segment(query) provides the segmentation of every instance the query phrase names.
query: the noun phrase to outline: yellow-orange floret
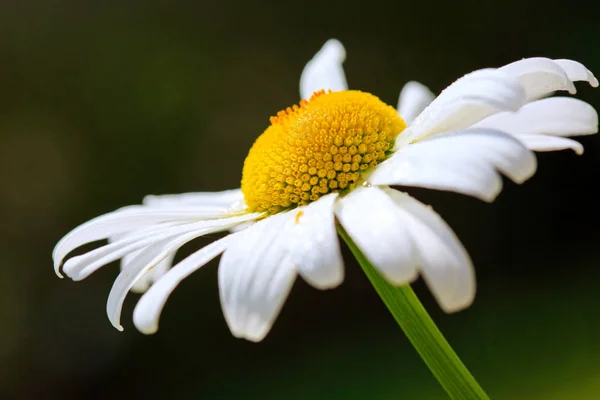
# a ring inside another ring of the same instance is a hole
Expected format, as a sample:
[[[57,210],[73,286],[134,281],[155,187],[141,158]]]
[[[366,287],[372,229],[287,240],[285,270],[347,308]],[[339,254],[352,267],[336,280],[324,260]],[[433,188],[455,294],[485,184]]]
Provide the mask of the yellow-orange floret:
[[[352,190],[360,182],[364,173],[386,158],[395,138],[406,126],[393,107],[387,105],[371,94],[358,91],[328,92],[314,92],[311,98],[278,113],[276,117],[271,117],[271,124],[252,146],[244,163],[241,186],[249,211],[266,211],[273,213],[300,205],[305,205],[328,193]]]

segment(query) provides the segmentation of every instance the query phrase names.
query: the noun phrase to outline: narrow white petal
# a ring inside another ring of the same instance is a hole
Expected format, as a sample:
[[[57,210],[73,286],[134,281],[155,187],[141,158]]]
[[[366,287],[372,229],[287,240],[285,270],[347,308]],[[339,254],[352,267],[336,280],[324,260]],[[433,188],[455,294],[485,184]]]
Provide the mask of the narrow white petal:
[[[260,214],[254,213],[235,217],[202,221],[181,225],[165,227],[161,225],[141,230],[135,233],[129,234],[122,239],[98,248],[79,256],[73,257],[66,262],[63,267],[63,271],[74,280],[80,280],[84,279],[99,268],[109,263],[119,259],[126,255],[163,240],[168,240],[171,238],[191,232],[202,232],[198,235],[209,233],[213,233],[229,229],[238,224],[252,219],[256,219]]]
[[[526,90],[528,102],[529,101],[550,95],[556,91],[567,91],[572,94],[576,93],[576,89],[573,82],[578,81],[587,81],[594,87],[598,86],[598,82],[594,75],[581,64],[575,61],[569,60],[554,60],[547,58],[538,57],[534,58],[529,58],[517,61],[498,69],[516,77],[517,77]]]
[[[485,201],[492,201],[501,192],[502,182],[495,168],[502,172],[515,182],[520,183],[532,176],[536,168],[536,157],[522,143],[511,136],[498,131],[479,129],[470,129],[462,131],[438,135],[430,139],[407,146],[399,150],[388,160],[379,165],[368,179],[369,183],[376,185],[394,185],[415,186],[441,190],[453,191],[473,196]]]
[[[394,185],[420,187],[430,189],[455,192],[474,197],[487,202],[492,202],[502,190],[502,180],[490,167],[470,164],[461,166],[455,162],[437,160],[436,164],[430,164],[418,157],[407,156],[404,163],[395,165],[389,164],[383,165],[369,178],[369,182],[375,185]]]
[[[517,78],[525,89],[528,101],[545,96],[559,90],[565,90],[573,94],[576,90],[574,85],[565,72],[560,66],[551,59],[538,57],[520,60],[499,68],[499,70]]]
[[[207,192],[189,193],[173,195],[149,195],[144,198],[143,203],[150,206],[163,207],[186,205],[197,205],[221,207],[227,207],[243,201],[243,195],[240,188],[218,192]]]
[[[238,238],[230,245],[222,257],[219,268],[219,288],[221,304],[226,322],[234,336],[257,342],[265,337],[279,313],[296,277],[296,272],[287,254],[283,233],[289,223],[293,223],[293,213],[280,213],[267,218],[244,231],[237,234]]]
[[[578,142],[574,140],[562,137],[534,134],[524,134],[514,136],[528,148],[534,151],[545,152],[569,149],[573,150],[576,154],[580,155],[583,154],[584,150],[583,146]]]
[[[501,71],[493,69],[484,69],[466,75],[459,79],[443,91],[415,120],[407,131],[398,136],[396,143],[397,148],[409,143],[417,141],[438,133],[467,128],[487,117],[496,113],[506,111],[516,111],[524,104],[526,100],[524,91],[518,80]]]
[[[528,103],[515,113],[507,112],[496,114],[478,123],[475,127],[501,130],[512,135],[527,134],[545,134],[559,136],[572,136],[593,134],[598,132],[598,115],[595,109],[589,104],[578,99],[567,97],[551,97]]]
[[[398,112],[407,125],[411,124],[418,115],[434,100],[435,96],[427,87],[416,81],[410,81],[404,85],[400,93],[398,104]]]
[[[151,226],[156,224],[170,222],[186,222],[221,218],[239,214],[225,209],[217,210],[211,207],[207,209],[202,207],[151,208],[145,206],[129,206],[95,218],[79,226],[67,234],[58,242],[53,251],[54,268],[57,275],[61,276],[59,269],[66,255],[81,245],[95,241],[104,239]]]
[[[125,265],[126,265],[138,255],[141,250],[138,250],[131,252],[123,256],[120,261],[120,269],[122,270]],[[111,244],[119,241],[123,239],[128,236],[127,232],[126,234],[122,234],[114,235],[108,238],[107,239],[109,244]],[[131,232],[128,233],[131,234]]]
[[[474,299],[476,288],[475,275],[471,259],[458,238],[451,229],[435,211],[406,194],[392,189],[385,190],[395,202],[403,213],[406,228],[410,233],[418,250],[421,270],[425,280],[442,309],[447,312],[453,312],[458,311],[470,305]]]
[[[408,231],[396,206],[390,197],[378,187],[361,187],[355,189],[337,202],[336,213],[339,221],[348,234],[374,267],[378,269],[387,280],[394,284],[399,285],[413,281],[417,277],[416,260],[416,251],[413,239]]]
[[[344,269],[335,225],[334,210],[334,204],[338,195],[335,193],[324,196],[307,206],[293,210],[294,218],[294,223],[289,230],[289,237],[285,242],[288,248],[290,258],[300,275],[309,283],[319,289],[329,289],[337,286],[344,280]]]
[[[151,285],[153,283],[171,268],[173,259],[176,254],[171,254],[145,274],[138,279],[134,284],[131,290],[136,293],[144,293]],[[143,249],[134,251],[123,256],[120,262],[120,268],[121,270],[134,259]],[[127,236],[127,234],[119,234],[108,238],[108,242],[111,243],[117,242]]]
[[[140,299],[135,308],[133,316],[134,324],[139,331],[146,334],[150,334],[155,333],[158,329],[158,324],[161,312],[169,296],[181,281],[224,251],[229,243],[233,240],[237,234],[231,234],[208,245],[194,253],[176,265],[150,288]]]
[[[458,153],[461,149],[465,150],[464,159],[481,160],[490,164],[516,183],[522,183],[531,177],[535,173],[537,166],[535,155],[516,140],[502,131],[487,129],[479,129],[473,128],[461,132],[449,133],[432,138],[431,141],[443,140],[441,146],[445,146],[449,152]]]
[[[553,61],[560,66],[565,72],[571,81],[585,81],[589,83],[592,87],[598,87],[599,83],[598,81],[591,71],[587,69],[584,65],[576,61],[567,59],[558,59]]]
[[[148,271],[139,277],[134,283],[131,289],[132,292],[142,294],[146,292],[150,286],[164,275],[172,266],[174,257],[176,253],[174,252],[169,254],[153,268]],[[130,261],[134,259],[131,257]],[[124,266],[128,264],[123,264]]]
[[[167,239],[153,244],[137,252],[135,257],[126,264],[117,278],[114,283],[109,294],[106,311],[111,324],[120,331],[124,330],[120,323],[120,319],[123,303],[127,294],[142,277],[146,273],[151,272],[150,268],[163,260],[167,253],[162,251],[174,240]],[[148,267],[143,270],[147,265]]]
[[[159,225],[136,231],[134,235],[128,235],[118,240],[97,248],[81,255],[72,257],[65,262],[62,269],[67,276],[74,280],[82,280],[101,267],[109,263],[120,259],[130,254],[139,252],[145,247],[150,245],[156,242],[188,231],[193,230],[203,225],[189,224],[182,224],[184,225],[170,226]]]
[[[230,231],[231,232],[233,233],[241,231],[246,229],[256,223],[255,221],[247,221],[249,222],[242,223],[231,228]]]
[[[324,45],[318,53],[308,62],[303,71],[300,80],[300,94],[302,99],[308,99],[316,91],[324,89],[326,90],[339,91],[347,90],[348,86],[342,64],[345,60],[346,54],[344,47],[338,40],[330,39]]]
[[[213,233],[215,229],[206,228],[197,230],[163,240],[155,243],[145,248],[128,264],[123,269],[115,281],[109,295],[107,303],[107,314],[113,326],[119,330],[124,330],[120,324],[120,315],[125,297],[139,279],[167,257],[173,254],[182,246],[188,242],[202,235],[209,233]]]

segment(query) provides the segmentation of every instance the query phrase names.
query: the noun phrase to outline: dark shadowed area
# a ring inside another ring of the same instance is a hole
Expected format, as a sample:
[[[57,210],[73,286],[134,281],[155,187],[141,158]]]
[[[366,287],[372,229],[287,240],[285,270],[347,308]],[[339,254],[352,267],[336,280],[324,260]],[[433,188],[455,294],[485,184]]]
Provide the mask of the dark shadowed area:
[[[0,399],[424,399],[445,399],[444,393],[387,311],[346,248],[346,282],[336,290],[319,291],[298,280],[271,333],[259,345],[231,337],[219,307],[216,260],[183,281],[167,303],[158,333],[147,337],[134,329],[130,315],[139,295],[129,295],[123,315],[124,333],[113,329],[105,315],[105,301],[119,267],[115,262],[80,283],[58,279],[52,270],[51,250],[60,237],[82,222],[125,205],[139,203],[145,195],[238,188],[246,152],[277,111],[299,101],[298,82],[303,67],[328,38],[336,37],[347,47],[346,74],[351,87],[373,93],[394,106],[403,84],[416,79],[438,92],[464,73],[532,56],[576,59],[600,75],[598,4],[577,5],[572,1],[370,1],[366,2],[164,1],[3,0],[0,4],[0,297]],[[521,187],[506,181],[504,193],[492,205],[456,194],[410,189],[409,193],[434,207],[456,231],[476,263],[479,293],[472,307],[453,316],[442,313],[421,280],[413,286],[443,332],[493,399],[524,400],[600,399],[600,211],[600,136],[581,138],[587,152],[581,157],[569,151],[539,154],[539,172]],[[600,92],[580,83],[578,96],[600,109]],[[182,248],[178,260],[211,239],[199,239]]]

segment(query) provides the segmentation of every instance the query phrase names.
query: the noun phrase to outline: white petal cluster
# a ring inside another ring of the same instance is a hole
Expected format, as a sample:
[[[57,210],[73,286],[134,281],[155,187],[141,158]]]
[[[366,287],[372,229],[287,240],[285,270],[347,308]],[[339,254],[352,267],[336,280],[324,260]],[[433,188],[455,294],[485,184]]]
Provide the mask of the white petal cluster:
[[[53,254],[55,270],[60,275],[61,270],[73,280],[81,280],[108,263],[122,259],[122,269],[109,295],[107,312],[112,325],[121,330],[120,315],[124,299],[130,290],[145,291],[134,311],[134,324],[143,333],[154,333],[158,328],[159,316],[169,295],[185,277],[221,254],[218,278],[221,303],[226,322],[236,337],[260,342],[269,331],[298,275],[317,289],[334,288],[344,280],[344,270],[336,228],[339,223],[372,264],[391,283],[402,286],[422,276],[443,310],[454,312],[469,306],[474,299],[476,287],[473,265],[466,251],[450,227],[429,207],[391,186],[420,187],[461,193],[491,202],[502,190],[502,175],[519,184],[535,174],[536,160],[533,151],[571,149],[580,154],[584,151],[581,144],[567,137],[597,133],[598,115],[588,103],[569,97],[549,97],[559,91],[575,93],[574,81],[586,81],[595,88],[599,84],[591,72],[577,61],[529,58],[498,68],[482,69],[463,76],[435,97],[426,87],[416,82],[409,82],[401,91],[398,110],[409,126],[397,138],[392,156],[374,169],[363,185],[342,197],[335,192],[308,205],[270,216],[246,212],[241,190],[168,196],[147,196],[143,205],[127,207],[89,221],[70,232],[57,245]],[[301,98],[308,98],[315,91],[323,89],[346,90],[348,86],[342,65],[346,56],[345,48],[337,40],[329,40],[306,66],[300,81]],[[186,243],[197,237],[218,232],[229,233],[171,267],[175,252]],[[70,252],[79,246],[102,239],[109,239],[109,243],[63,262]]]

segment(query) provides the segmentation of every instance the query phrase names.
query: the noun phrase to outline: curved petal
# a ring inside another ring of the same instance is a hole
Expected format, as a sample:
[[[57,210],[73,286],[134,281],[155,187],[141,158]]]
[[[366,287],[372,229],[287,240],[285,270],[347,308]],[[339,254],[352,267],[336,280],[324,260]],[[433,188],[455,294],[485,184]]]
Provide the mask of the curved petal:
[[[203,221],[168,227],[160,226],[140,231],[126,236],[122,239],[90,251],[82,255],[73,257],[66,262],[63,267],[63,271],[74,280],[80,280],[84,279],[99,268],[126,255],[161,241],[171,239],[180,235],[184,235],[192,232],[197,233],[197,236],[227,230],[238,224],[252,219],[256,219],[256,214],[247,214],[242,216],[220,219]]]
[[[427,87],[420,83],[415,81],[410,81],[404,85],[400,93],[397,110],[399,114],[403,119],[407,125],[411,124],[418,115],[434,100],[435,96]]]
[[[489,116],[502,111],[517,111],[525,102],[525,92],[517,79],[498,70],[486,69],[473,72],[459,79],[447,88],[434,100],[396,140],[396,148],[418,141],[438,133],[468,128],[474,124]]]
[[[72,257],[65,262],[63,266],[63,271],[67,276],[76,281],[84,279],[101,267],[109,263],[120,259],[129,255],[140,251],[144,248],[155,243],[186,232],[200,228],[202,226],[196,223],[173,226],[154,226],[148,229],[138,230],[135,235],[128,235],[123,238],[90,251],[81,255]]]
[[[286,242],[289,253],[290,259],[295,266],[299,274],[310,284],[319,289],[329,289],[337,286],[344,280],[344,268],[335,226],[334,207],[338,194],[334,193],[322,197],[306,206],[294,210],[294,223],[290,228]]]
[[[119,330],[124,330],[120,324],[120,317],[123,303],[128,293],[139,279],[150,271],[167,257],[174,254],[181,246],[198,237],[208,233],[214,233],[216,229],[207,228],[202,230],[197,230],[163,240],[153,244],[140,251],[136,257],[128,264],[123,269],[115,281],[109,295],[107,303],[107,314],[113,326]]]
[[[142,294],[146,292],[152,284],[160,279],[163,275],[169,271],[172,266],[173,262],[176,252],[174,252],[169,254],[154,267],[142,275],[136,280],[131,288],[131,292]],[[126,264],[123,264],[123,268]]]
[[[148,288],[171,268],[173,259],[175,255],[175,253],[168,255],[165,259],[160,262],[153,268],[139,278],[134,284],[131,289],[134,293],[144,293]],[[140,249],[124,255],[121,259],[120,264],[120,269],[123,270],[123,268],[138,256],[143,249]],[[117,242],[127,236],[127,234],[120,234],[108,238],[108,242],[111,243]]]
[[[387,194],[392,198],[403,214],[404,224],[412,237],[418,252],[422,274],[432,293],[443,310],[447,312],[455,312],[469,306],[473,301],[476,290],[475,274],[471,259],[456,235],[437,213],[427,206],[406,194],[393,189],[386,189]]]
[[[218,276],[221,305],[227,323],[234,336],[256,342],[260,341],[266,336],[279,313],[290,291],[296,276],[296,272],[287,254],[286,246],[281,239],[285,237],[286,225],[294,222],[292,214],[288,212],[274,215],[258,222],[243,232],[238,233],[239,237],[228,248],[221,259]]]
[[[145,206],[129,206],[95,218],[75,228],[61,239],[54,248],[52,256],[54,261],[55,272],[62,277],[59,269],[66,255],[81,245],[152,226],[161,223],[183,223],[204,220],[210,220],[237,215],[241,212],[233,212],[222,208],[217,210],[213,207],[190,207],[152,208]]]
[[[189,193],[173,195],[149,195],[144,198],[143,203],[146,205],[156,207],[165,207],[186,205],[187,206],[211,206],[221,208],[227,208],[240,203],[243,202],[244,197],[240,189],[234,189],[217,192],[207,192]]]
[[[589,83],[592,87],[598,87],[599,83],[598,81],[591,71],[587,69],[584,65],[576,61],[567,59],[557,59],[553,61],[561,67],[565,72],[571,81],[585,81]]]
[[[346,54],[344,47],[337,39],[329,39],[314,57],[308,62],[303,71],[300,80],[300,94],[302,99],[309,99],[314,92],[324,89],[326,90],[339,91],[347,90],[348,86],[342,64],[345,60]]]
[[[588,81],[594,87],[598,85],[598,82],[590,71],[585,68],[582,64],[571,60],[552,60],[548,58],[538,57],[520,60],[499,68],[499,70],[518,78],[525,89],[528,101],[547,96],[556,91],[567,91],[572,94],[576,93],[576,88],[572,82],[582,80]]]
[[[162,261],[170,254],[174,254],[174,250],[172,244],[173,240],[167,239],[153,244],[138,252],[134,258],[126,264],[115,281],[109,294],[106,310],[109,320],[114,327],[120,331],[124,330],[120,323],[122,306],[127,295],[136,283],[140,282],[141,278],[145,275],[152,272],[153,268]],[[181,238],[179,237],[174,240],[178,242]],[[145,289],[149,288],[150,284]]]
[[[358,187],[337,202],[336,213],[339,221],[348,234],[374,267],[378,269],[387,280],[394,284],[399,285],[413,281],[417,277],[416,260],[416,253],[413,241],[409,232],[406,228],[396,206],[387,194],[377,187]]]
[[[515,136],[518,140],[522,142],[524,146],[534,151],[545,152],[571,149],[578,155],[583,154],[584,150],[583,146],[578,142],[568,138],[536,134],[520,134]]]
[[[141,332],[145,334],[150,334],[155,333],[158,329],[158,324],[161,312],[169,296],[181,281],[224,251],[229,244],[233,241],[237,234],[231,234],[212,243],[197,251],[176,265],[147,291],[140,299],[135,308],[133,317],[136,328]]]
[[[507,112],[496,114],[478,123],[475,127],[501,130],[512,135],[525,134],[545,134],[557,136],[570,136],[594,134],[598,132],[598,115],[596,111],[590,104],[574,98],[566,97],[551,97],[528,103],[515,113]]]
[[[498,131],[479,129],[470,129],[457,132],[438,135],[428,140],[413,144],[399,150],[389,159],[377,166],[372,174],[368,178],[369,183],[375,185],[396,185],[415,186],[441,190],[453,191],[473,196],[488,202],[493,201],[502,189],[502,181],[495,169],[499,170],[517,183],[521,183],[533,175],[536,169],[536,160],[534,154],[524,147],[522,143],[511,136]]]

